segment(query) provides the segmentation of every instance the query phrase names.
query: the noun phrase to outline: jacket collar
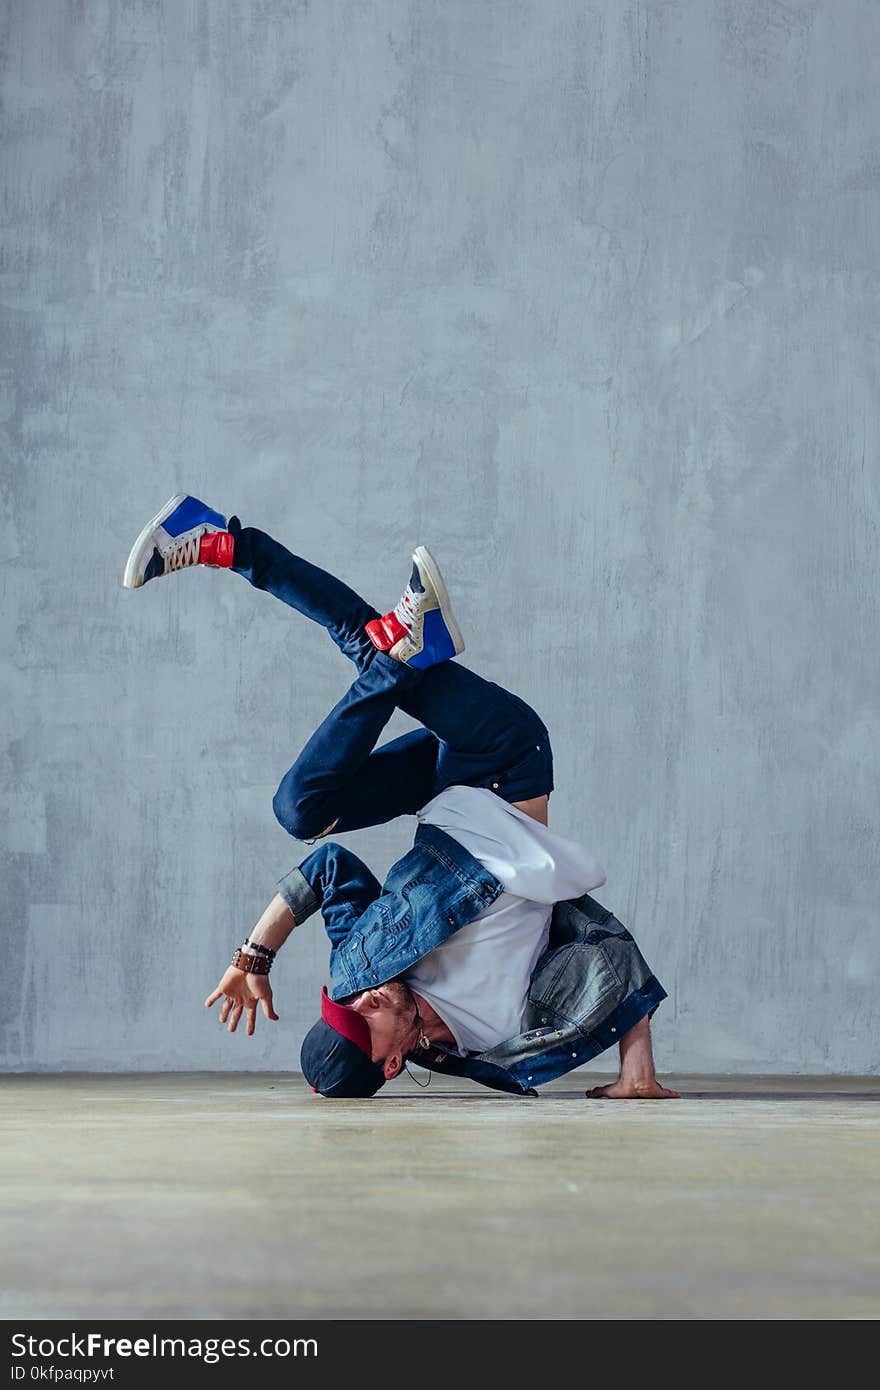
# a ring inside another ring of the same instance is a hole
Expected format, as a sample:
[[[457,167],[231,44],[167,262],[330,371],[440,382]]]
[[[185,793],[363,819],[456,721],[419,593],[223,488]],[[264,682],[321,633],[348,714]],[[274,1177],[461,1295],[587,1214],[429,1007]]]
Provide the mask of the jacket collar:
[[[538,1095],[535,1090],[511,1074],[509,1070],[496,1064],[487,1062],[472,1053],[464,1057],[440,1044],[435,1043],[426,1048],[421,1048],[409,1054],[407,1060],[426,1069],[456,1076],[462,1076],[490,1088],[510,1093],[532,1097]]]

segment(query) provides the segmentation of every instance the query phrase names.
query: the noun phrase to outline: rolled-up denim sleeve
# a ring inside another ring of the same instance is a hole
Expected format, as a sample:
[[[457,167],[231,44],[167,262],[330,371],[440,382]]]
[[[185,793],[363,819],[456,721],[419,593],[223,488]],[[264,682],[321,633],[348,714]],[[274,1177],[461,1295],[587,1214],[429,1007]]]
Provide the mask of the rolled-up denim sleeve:
[[[301,866],[295,866],[277,882],[277,891],[289,907],[297,925],[301,924],[320,908],[321,900],[302,870]]]

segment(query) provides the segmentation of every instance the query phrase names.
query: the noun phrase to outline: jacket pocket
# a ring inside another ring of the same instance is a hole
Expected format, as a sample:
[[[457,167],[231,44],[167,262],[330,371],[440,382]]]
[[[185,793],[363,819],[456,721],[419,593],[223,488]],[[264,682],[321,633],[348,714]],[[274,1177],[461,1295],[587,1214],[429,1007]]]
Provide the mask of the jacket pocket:
[[[545,1010],[583,1031],[588,1031],[618,1004],[623,996],[624,986],[612,960],[602,945],[576,942],[561,946],[548,954],[533,975],[528,997],[532,1009]]]
[[[395,910],[389,909],[380,914],[379,919],[371,923],[367,930],[359,934],[356,946],[359,961],[366,967],[379,966],[399,944],[402,939],[412,934],[413,913],[405,904],[397,904]]]
[[[371,965],[371,959],[367,953],[363,934],[359,934],[351,943],[352,949],[354,953],[354,964],[356,969],[367,968]]]

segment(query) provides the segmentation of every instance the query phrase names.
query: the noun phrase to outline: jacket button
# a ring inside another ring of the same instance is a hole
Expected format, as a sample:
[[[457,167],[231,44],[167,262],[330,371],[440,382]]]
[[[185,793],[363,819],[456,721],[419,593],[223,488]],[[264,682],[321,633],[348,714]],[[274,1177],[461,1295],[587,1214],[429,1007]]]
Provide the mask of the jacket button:
[[[576,1051],[571,1053],[572,1058],[575,1058],[576,1060],[577,1055]]]
[[[617,1028],[612,1026],[610,1030],[612,1034],[613,1033],[616,1033],[617,1029],[615,1029]]]
[[[500,787],[498,782],[493,782],[492,784],[492,788],[496,790]]]

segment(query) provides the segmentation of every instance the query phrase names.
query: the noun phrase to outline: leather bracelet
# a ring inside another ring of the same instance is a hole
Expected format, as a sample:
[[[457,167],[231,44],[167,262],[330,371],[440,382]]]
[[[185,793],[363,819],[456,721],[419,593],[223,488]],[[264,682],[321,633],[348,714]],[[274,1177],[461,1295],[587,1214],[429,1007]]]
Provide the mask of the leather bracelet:
[[[259,955],[249,955],[238,948],[234,952],[232,959],[232,966],[245,972],[260,975],[268,975],[271,969],[272,961],[266,957]]]

